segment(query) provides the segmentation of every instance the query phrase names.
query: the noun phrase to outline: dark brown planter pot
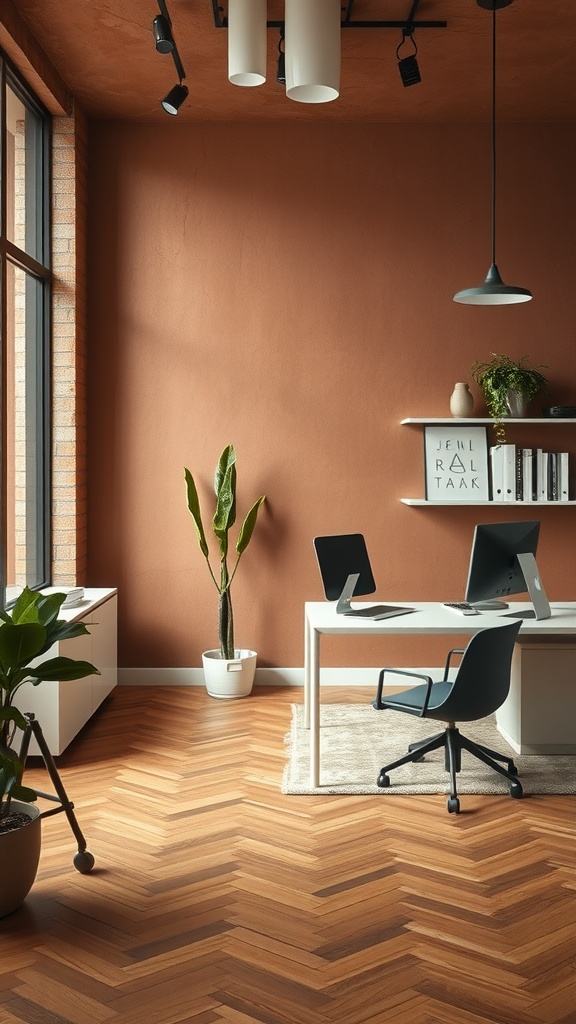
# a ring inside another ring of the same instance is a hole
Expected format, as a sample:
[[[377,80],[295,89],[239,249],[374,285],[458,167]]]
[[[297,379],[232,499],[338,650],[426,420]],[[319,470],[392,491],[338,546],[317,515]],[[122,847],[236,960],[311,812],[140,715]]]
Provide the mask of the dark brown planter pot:
[[[35,880],[39,861],[41,845],[41,822],[39,809],[33,805],[12,800],[11,811],[23,813],[29,817],[29,822],[21,827],[9,832],[0,832],[0,919],[16,910],[25,900]]]

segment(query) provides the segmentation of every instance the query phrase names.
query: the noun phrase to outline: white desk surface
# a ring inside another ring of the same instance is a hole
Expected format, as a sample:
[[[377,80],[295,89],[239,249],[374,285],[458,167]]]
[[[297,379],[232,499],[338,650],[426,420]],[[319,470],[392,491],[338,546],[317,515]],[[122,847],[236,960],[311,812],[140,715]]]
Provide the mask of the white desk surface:
[[[305,724],[310,728],[310,780],[312,789],[320,785],[319,737],[320,733],[320,636],[325,635],[347,634],[352,635],[431,635],[436,634],[469,636],[482,629],[511,622],[510,612],[532,610],[530,602],[509,602],[509,608],[503,611],[482,612],[477,615],[465,616],[456,613],[437,602],[403,602],[390,600],[386,603],[415,608],[413,612],[380,620],[370,620],[336,614],[336,602],[305,602],[304,702]],[[551,617],[543,620],[523,619],[519,637],[541,635],[554,636],[576,634],[576,602],[551,602]],[[353,607],[363,607],[375,602],[354,602]]]
[[[509,608],[504,611],[483,612],[473,616],[464,616],[448,609],[438,602],[404,602],[398,601],[382,602],[415,608],[414,612],[379,620],[370,620],[336,614],[336,602],[305,602],[305,614],[309,629],[322,634],[377,634],[381,633],[402,634],[472,634],[482,628],[510,622],[511,613],[532,610],[531,602],[509,602]],[[552,617],[543,620],[523,619],[520,634],[543,634],[548,635],[576,633],[576,602],[551,602]],[[354,602],[353,607],[363,608],[377,602]]]

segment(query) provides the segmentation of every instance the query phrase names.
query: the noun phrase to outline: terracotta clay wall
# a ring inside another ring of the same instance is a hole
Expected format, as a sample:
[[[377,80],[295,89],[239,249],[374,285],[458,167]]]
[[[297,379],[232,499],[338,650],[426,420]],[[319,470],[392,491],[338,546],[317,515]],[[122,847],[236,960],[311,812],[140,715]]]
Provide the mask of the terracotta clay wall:
[[[198,665],[201,651],[216,644],[216,594],[200,555],[185,502],[183,466],[193,469],[207,510],[215,461],[226,443],[237,447],[240,512],[265,490],[268,504],[234,585],[238,644],[258,649],[261,666],[302,666],[302,603],[323,597],[311,545],[315,533],[362,531],[367,539],[382,600],[462,598],[474,523],[530,516],[530,510],[416,509],[402,505],[399,498],[423,493],[422,433],[398,422],[409,415],[445,415],[455,380],[470,380],[470,364],[494,351],[547,363],[554,403],[576,401],[574,255],[576,127],[513,124],[500,132],[498,258],[504,280],[533,289],[533,303],[493,309],[457,306],[451,299],[456,290],[482,282],[490,261],[489,128],[485,125],[190,126],[171,121],[165,125],[91,124],[89,133],[88,370],[89,583],[120,588],[120,664],[156,667]],[[541,509],[541,570],[551,599],[575,598],[574,508]],[[387,643],[384,660],[398,664],[439,664],[447,643],[422,640]],[[325,648],[326,663],[379,664],[384,656],[382,642],[358,647],[341,638]],[[553,435],[522,431],[522,443],[576,450],[576,431],[561,427]],[[474,386],[477,413],[484,408]]]

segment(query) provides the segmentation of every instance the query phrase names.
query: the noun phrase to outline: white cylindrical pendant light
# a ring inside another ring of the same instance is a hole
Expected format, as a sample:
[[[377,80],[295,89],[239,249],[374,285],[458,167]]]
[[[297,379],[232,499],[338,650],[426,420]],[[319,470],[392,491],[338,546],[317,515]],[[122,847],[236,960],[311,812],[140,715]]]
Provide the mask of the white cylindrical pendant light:
[[[267,30],[267,0],[229,0],[228,7],[228,77],[230,82],[238,86],[251,87],[263,84],[266,80]]]
[[[285,45],[286,93],[289,98],[304,103],[321,103],[338,99],[340,86],[341,28],[341,0],[285,0]]]

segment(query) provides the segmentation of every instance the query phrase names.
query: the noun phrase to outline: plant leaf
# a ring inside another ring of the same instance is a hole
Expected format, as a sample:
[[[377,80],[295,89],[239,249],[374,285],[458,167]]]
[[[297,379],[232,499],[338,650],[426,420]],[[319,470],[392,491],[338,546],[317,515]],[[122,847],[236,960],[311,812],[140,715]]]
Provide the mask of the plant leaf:
[[[11,721],[16,725],[18,729],[23,730],[27,727],[27,721],[22,713],[16,707],[5,707],[0,709],[0,721]]]
[[[214,484],[214,490],[217,498],[228,468],[236,462],[236,456],[234,446],[230,444],[224,448],[215,471]]]
[[[37,603],[38,617],[41,623],[48,629],[53,623],[57,621],[61,607],[65,600],[66,596],[63,592],[47,595],[41,595]]]
[[[16,783],[12,785],[10,792],[10,796],[14,799],[29,803],[36,801],[38,795],[35,790],[31,789],[28,787]]]
[[[26,586],[20,594],[12,610],[11,618],[14,623],[20,622],[23,616],[28,612],[30,608],[34,609],[37,602],[40,596],[40,592],[34,592]],[[27,621],[31,621],[28,617]]]
[[[237,541],[236,548],[238,555],[241,555],[248,545],[251,539],[254,528],[256,524],[259,508],[265,500],[265,495],[261,495],[256,501],[247,514],[242,525]]]
[[[205,536],[202,520],[198,494],[194,480],[189,470],[185,467],[185,475],[187,490],[187,496],[188,508],[193,518],[201,551],[207,560],[209,556],[209,551]]]
[[[217,496],[217,501],[212,523],[214,532],[220,543],[220,554],[222,559],[226,558],[228,547],[228,532],[235,520],[236,469],[233,462],[228,465],[225,475],[221,480]]]
[[[28,671],[32,684],[37,685],[42,681],[67,681],[80,679],[93,674],[100,675],[100,671],[89,662],[63,657],[57,657],[41,663]]]
[[[46,629],[38,623],[28,622],[30,623],[1,623],[0,628],[0,664],[4,673],[22,666],[41,652],[46,640]]]

